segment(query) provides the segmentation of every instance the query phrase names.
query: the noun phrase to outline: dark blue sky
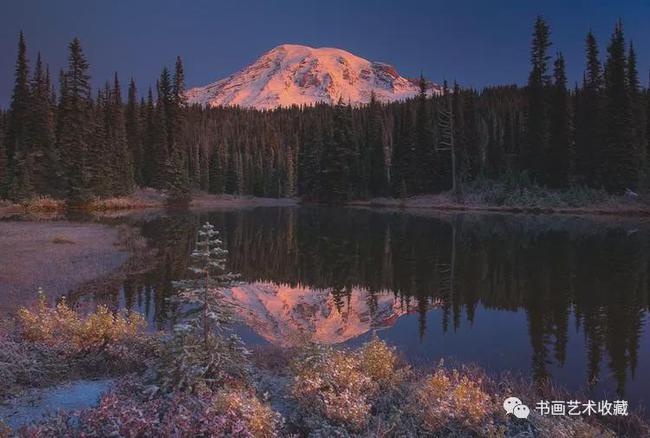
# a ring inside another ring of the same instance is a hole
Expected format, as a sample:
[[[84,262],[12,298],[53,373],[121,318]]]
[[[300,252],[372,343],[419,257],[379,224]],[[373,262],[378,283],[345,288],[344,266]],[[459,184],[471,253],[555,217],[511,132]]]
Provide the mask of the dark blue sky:
[[[55,72],[65,64],[67,43],[76,35],[80,38],[90,63],[95,84],[106,81],[116,69],[124,82],[133,75],[142,90],[152,82],[164,64],[172,65],[177,54],[185,58],[187,86],[202,85],[223,77],[247,65],[264,52],[281,43],[292,43],[343,48],[368,59],[390,63],[403,75],[415,76],[421,72],[435,81],[456,79],[463,85],[479,87],[492,84],[523,83],[527,78],[530,35],[534,17],[541,12],[550,23],[554,48],[565,52],[570,82],[580,79],[583,66],[583,39],[590,26],[597,35],[602,54],[617,17],[623,18],[627,38],[633,38],[637,50],[642,81],[645,85],[650,62],[650,2],[646,0],[570,0],[412,1],[408,0],[378,1],[345,0],[311,1],[191,0],[181,1],[107,0],[99,1],[77,0],[5,0],[0,12],[0,104],[5,108],[10,97],[18,31],[24,29],[32,62],[38,49]]]

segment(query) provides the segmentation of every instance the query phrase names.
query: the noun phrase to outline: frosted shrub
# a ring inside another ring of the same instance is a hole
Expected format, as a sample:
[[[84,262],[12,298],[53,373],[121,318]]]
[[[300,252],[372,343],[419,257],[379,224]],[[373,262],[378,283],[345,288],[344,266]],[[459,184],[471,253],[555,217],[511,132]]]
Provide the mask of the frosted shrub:
[[[379,391],[379,385],[369,376],[363,373],[361,366],[361,360],[359,355],[345,351],[339,351],[323,348],[322,352],[315,354],[311,352],[299,359],[295,365],[296,373],[292,390],[292,394],[307,414],[318,414],[326,419],[344,426],[354,431],[363,429],[369,421],[371,404],[370,399]]]
[[[142,316],[136,313],[113,313],[105,306],[101,305],[92,313],[84,317],[69,307],[64,298],[54,307],[48,307],[43,293],[39,290],[39,300],[35,312],[22,307],[19,314],[23,337],[29,341],[50,344],[69,344],[73,349],[85,351],[107,347],[129,339],[134,339],[147,325]]]
[[[179,292],[174,300],[179,307],[179,322],[174,326],[173,335],[165,345],[164,357],[160,369],[163,386],[170,391],[176,389],[194,391],[200,384],[215,388],[221,386],[230,380],[243,378],[248,373],[248,353],[240,339],[230,331],[233,318],[231,306],[224,298],[222,289],[229,286],[237,275],[225,272],[227,250],[223,249],[218,233],[211,224],[207,223],[199,230],[195,251],[191,254],[194,262],[190,269],[195,278],[174,283]]]
[[[386,343],[374,337],[371,341],[363,345],[357,353],[359,357],[361,371],[375,381],[383,385],[381,386],[395,384],[402,374],[395,371],[398,363],[398,359],[394,348],[389,347]]]
[[[460,425],[467,428],[479,428],[487,417],[495,411],[495,404],[490,397],[481,387],[482,381],[478,378],[471,378],[466,375],[461,375],[456,369],[450,372],[440,368],[433,374],[417,384],[411,401],[408,408],[409,412],[421,420],[423,429],[429,432],[435,432],[451,424]]]
[[[271,438],[277,436],[277,432],[281,419],[280,415],[274,411],[271,407],[259,400],[257,396],[250,391],[231,389],[223,389],[218,392],[215,398],[214,406],[218,412],[233,415],[245,424],[248,431],[256,438]]]

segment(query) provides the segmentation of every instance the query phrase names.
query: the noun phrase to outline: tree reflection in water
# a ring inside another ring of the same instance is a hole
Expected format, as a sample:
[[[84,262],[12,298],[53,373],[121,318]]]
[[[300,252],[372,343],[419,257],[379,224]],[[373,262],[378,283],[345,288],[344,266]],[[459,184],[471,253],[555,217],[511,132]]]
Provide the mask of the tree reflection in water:
[[[171,281],[186,276],[189,257],[199,224],[208,220],[223,232],[230,254],[230,268],[249,282],[277,283],[289,287],[329,290],[337,311],[344,311],[355,291],[363,291],[371,313],[376,309],[378,296],[390,293],[409,310],[418,313],[419,336],[424,343],[430,330],[459,331],[464,320],[471,325],[480,309],[525,313],[531,349],[531,374],[539,384],[549,377],[553,367],[562,368],[567,360],[567,348],[571,329],[582,334],[587,357],[583,380],[587,386],[596,384],[604,372],[611,372],[619,395],[624,396],[628,379],[634,377],[650,291],[648,282],[650,226],[642,223],[623,224],[585,218],[567,217],[414,213],[334,208],[301,207],[297,208],[263,208],[167,216],[141,223],[143,234],[158,251],[156,268],[149,272],[131,277],[123,286],[122,301],[114,304],[141,309],[160,327],[164,327],[172,314],[164,298],[173,293]],[[433,303],[440,304],[441,328],[427,327],[427,315]]]

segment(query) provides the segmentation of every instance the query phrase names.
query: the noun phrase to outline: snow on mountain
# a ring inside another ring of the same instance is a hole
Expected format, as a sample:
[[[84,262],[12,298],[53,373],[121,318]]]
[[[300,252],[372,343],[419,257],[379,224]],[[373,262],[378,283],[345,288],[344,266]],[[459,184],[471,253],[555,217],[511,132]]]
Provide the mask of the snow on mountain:
[[[315,342],[326,344],[338,344],[359,336],[373,329],[392,326],[397,319],[409,311],[390,293],[376,294],[376,304],[371,309],[368,292],[354,287],[349,299],[344,299],[341,308],[337,308],[333,295],[327,290],[319,290],[260,282],[238,286],[224,292],[228,301],[232,303],[239,318],[256,333],[273,344],[286,345],[306,334]]]
[[[344,50],[333,48],[312,48],[307,46],[283,44],[266,53],[248,67],[226,78],[203,87],[194,88],[186,91],[189,104],[198,104],[212,106],[230,106],[253,107],[259,109],[271,109],[279,106],[310,105],[320,102],[335,104],[341,99],[354,105],[369,103],[373,90],[377,99],[383,101],[402,100],[416,95],[419,90],[418,81],[400,76],[392,66],[383,63],[367,61]],[[441,86],[429,83],[429,93],[437,93],[441,91]]]

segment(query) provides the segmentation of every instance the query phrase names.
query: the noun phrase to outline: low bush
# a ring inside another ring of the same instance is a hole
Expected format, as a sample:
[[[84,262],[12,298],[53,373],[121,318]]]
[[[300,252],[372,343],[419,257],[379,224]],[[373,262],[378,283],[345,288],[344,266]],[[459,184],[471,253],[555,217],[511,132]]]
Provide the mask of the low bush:
[[[343,426],[353,431],[360,431],[366,427],[370,418],[371,400],[379,389],[379,385],[361,370],[361,361],[358,355],[345,351],[338,351],[331,349],[314,346],[294,362],[295,376],[291,392],[301,409],[307,422],[311,422],[314,415]]]
[[[638,201],[623,195],[619,196],[610,194],[603,190],[577,185],[561,190],[554,190],[545,188],[531,181],[524,175],[511,175],[498,180],[479,178],[463,186],[464,200],[466,204],[529,208],[572,208],[591,207],[601,205],[629,205]]]
[[[124,382],[113,391],[103,396],[98,407],[85,410],[73,417],[64,413],[58,414],[39,424],[23,428],[20,434],[25,437],[86,437],[90,436],[151,437],[192,437],[197,436],[245,438],[269,438],[277,436],[277,428],[280,423],[280,417],[256,397],[254,393],[235,391],[226,391],[214,394],[209,391],[198,394],[179,393],[151,398],[143,397],[148,389],[135,381],[128,380]]]
[[[93,211],[104,211],[125,210],[141,208],[147,208],[160,207],[161,203],[153,200],[137,198],[138,197],[113,197],[115,198],[96,199],[90,202],[87,209]]]
[[[281,416],[271,408],[268,404],[264,403],[250,390],[234,389],[221,389],[215,397],[214,406],[219,413],[235,414],[236,418],[240,418],[255,438],[270,438],[276,436],[281,422]]]
[[[45,212],[55,212],[64,210],[66,206],[65,201],[45,196],[41,196],[32,198],[26,201],[21,204],[24,210],[30,213]]]
[[[83,317],[69,307],[63,298],[55,307],[48,306],[44,294],[40,292],[37,307],[34,311],[24,308],[19,311],[19,319],[23,337],[29,341],[43,343],[50,345],[59,344],[68,345],[79,351],[86,351],[114,346],[125,340],[133,339],[146,327],[146,323],[141,315],[134,313],[112,313],[103,305],[98,306],[95,312]]]
[[[20,309],[16,331],[0,333],[0,364],[0,399],[20,388],[44,386],[68,379],[122,374],[143,371],[157,354],[157,344],[154,336],[145,333],[145,320],[139,314],[112,313],[104,306],[100,306],[93,312],[87,315],[81,315],[62,301],[57,306],[48,306],[42,292],[35,309]]]
[[[499,412],[499,405],[482,387],[482,382],[480,378],[471,378],[467,375],[462,375],[456,370],[449,371],[439,367],[433,374],[414,385],[413,396],[408,407],[408,411],[421,421],[422,428],[429,432],[436,432],[455,425],[461,428],[477,431],[483,427],[490,416]]]

